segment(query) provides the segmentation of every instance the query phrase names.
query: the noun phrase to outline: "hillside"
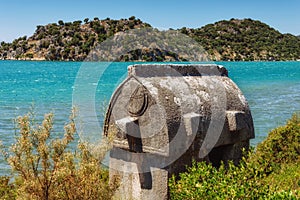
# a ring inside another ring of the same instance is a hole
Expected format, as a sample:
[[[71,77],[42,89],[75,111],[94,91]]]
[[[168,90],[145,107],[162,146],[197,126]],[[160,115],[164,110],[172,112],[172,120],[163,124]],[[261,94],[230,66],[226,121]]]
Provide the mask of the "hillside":
[[[60,21],[43,26],[38,26],[34,34],[28,38],[25,36],[17,39],[10,43],[1,42],[0,49],[0,59],[17,60],[62,60],[83,61],[87,56],[91,49],[106,39],[118,32],[123,32],[127,30],[139,28],[152,27],[133,16],[128,19],[113,20],[108,18],[103,20],[96,18],[92,20],[86,19],[83,21],[66,22]],[[207,52],[212,60],[292,60],[296,60],[300,59],[300,38],[289,34],[282,34],[269,26],[259,21],[248,19],[239,20],[237,19],[232,19],[228,21],[224,20],[195,29],[186,28],[184,27],[178,30],[182,33],[194,38]],[[164,61],[181,60],[179,55],[175,55],[171,52],[159,49],[150,49],[135,50],[126,55],[120,57],[119,61],[131,61],[135,60],[144,61]]]
[[[2,42],[0,48],[0,59],[6,59],[13,60],[17,59],[22,60],[65,60],[80,61],[84,60],[92,48],[106,39],[121,31],[138,28],[150,27],[151,26],[134,17],[128,19],[113,20],[109,18],[102,20],[95,18],[91,21],[87,18],[83,21],[66,22],[66,23],[59,19],[58,23],[53,23],[43,26],[38,25],[34,34],[28,38],[25,36],[17,39],[10,43]]]
[[[296,60],[300,58],[300,38],[289,34],[282,34],[273,28],[261,22],[250,19],[246,19],[240,20],[236,19],[232,19],[228,21],[225,20],[210,24],[198,29],[190,29],[184,28],[180,29],[181,32],[192,37],[202,45],[212,57],[213,60]]]

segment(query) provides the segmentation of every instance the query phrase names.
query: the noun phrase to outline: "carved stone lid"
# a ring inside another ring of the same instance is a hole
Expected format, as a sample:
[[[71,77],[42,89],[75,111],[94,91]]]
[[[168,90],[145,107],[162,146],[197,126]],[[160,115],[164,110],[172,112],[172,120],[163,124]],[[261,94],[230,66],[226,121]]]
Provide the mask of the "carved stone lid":
[[[128,73],[129,77],[131,75],[141,77],[152,77],[173,76],[228,76],[228,71],[224,67],[220,65],[210,64],[135,64],[137,65],[132,65],[128,66]]]

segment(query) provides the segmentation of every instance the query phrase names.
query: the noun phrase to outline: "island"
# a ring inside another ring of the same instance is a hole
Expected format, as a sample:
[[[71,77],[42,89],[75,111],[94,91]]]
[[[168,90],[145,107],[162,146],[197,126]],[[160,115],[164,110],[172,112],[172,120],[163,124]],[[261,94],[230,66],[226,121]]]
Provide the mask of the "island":
[[[132,29],[138,29],[151,27],[151,25],[142,21],[134,16],[127,19],[122,19],[116,20],[108,18],[101,20],[96,17],[92,20],[87,18],[82,21],[66,22],[60,20],[56,23],[52,23],[45,25],[38,25],[33,35],[29,37],[25,36],[14,40],[13,42],[9,43],[3,41],[0,45],[0,60],[38,60],[61,61],[84,61],[91,50],[108,38],[119,32],[125,32]],[[300,60],[300,37],[289,34],[283,34],[266,24],[257,20],[249,19],[232,19],[228,20],[224,20],[198,28],[189,28],[185,27],[175,30],[180,33],[185,34],[194,39],[208,54],[210,60],[217,61],[281,61]],[[179,56],[161,49],[154,49],[149,48],[145,49],[130,51],[128,56],[123,56],[117,61],[182,61]]]

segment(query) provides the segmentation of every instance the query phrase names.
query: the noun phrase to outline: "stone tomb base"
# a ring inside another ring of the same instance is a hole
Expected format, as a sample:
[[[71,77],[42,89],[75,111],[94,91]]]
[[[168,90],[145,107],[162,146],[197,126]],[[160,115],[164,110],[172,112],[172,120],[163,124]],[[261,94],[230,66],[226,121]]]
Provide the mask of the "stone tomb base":
[[[152,180],[143,180],[142,176],[138,172],[138,167],[136,163],[126,161],[114,158],[110,158],[110,180],[119,180],[119,187],[116,192],[113,199],[118,200],[122,199],[131,200],[161,200],[168,199],[168,170],[162,169],[151,167],[148,176]]]

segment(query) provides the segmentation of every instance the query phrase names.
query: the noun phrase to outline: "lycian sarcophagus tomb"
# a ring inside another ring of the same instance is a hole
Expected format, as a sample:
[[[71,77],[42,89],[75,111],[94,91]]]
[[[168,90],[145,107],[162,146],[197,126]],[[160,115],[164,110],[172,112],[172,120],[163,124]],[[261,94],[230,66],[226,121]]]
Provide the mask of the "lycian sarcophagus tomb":
[[[115,198],[128,199],[168,199],[168,193],[167,180],[173,174],[177,174],[185,170],[185,167],[191,165],[192,160],[210,162],[217,167],[221,161],[231,160],[236,164],[241,159],[243,148],[248,149],[250,139],[254,137],[253,121],[247,101],[238,87],[228,76],[228,72],[224,67],[211,64],[207,65],[195,64],[190,65],[174,64],[141,64],[128,67],[128,77],[121,83],[112,96],[106,116],[104,130],[104,135],[113,135],[113,148],[110,153],[110,176],[111,180],[116,178],[120,180],[120,187]]]

